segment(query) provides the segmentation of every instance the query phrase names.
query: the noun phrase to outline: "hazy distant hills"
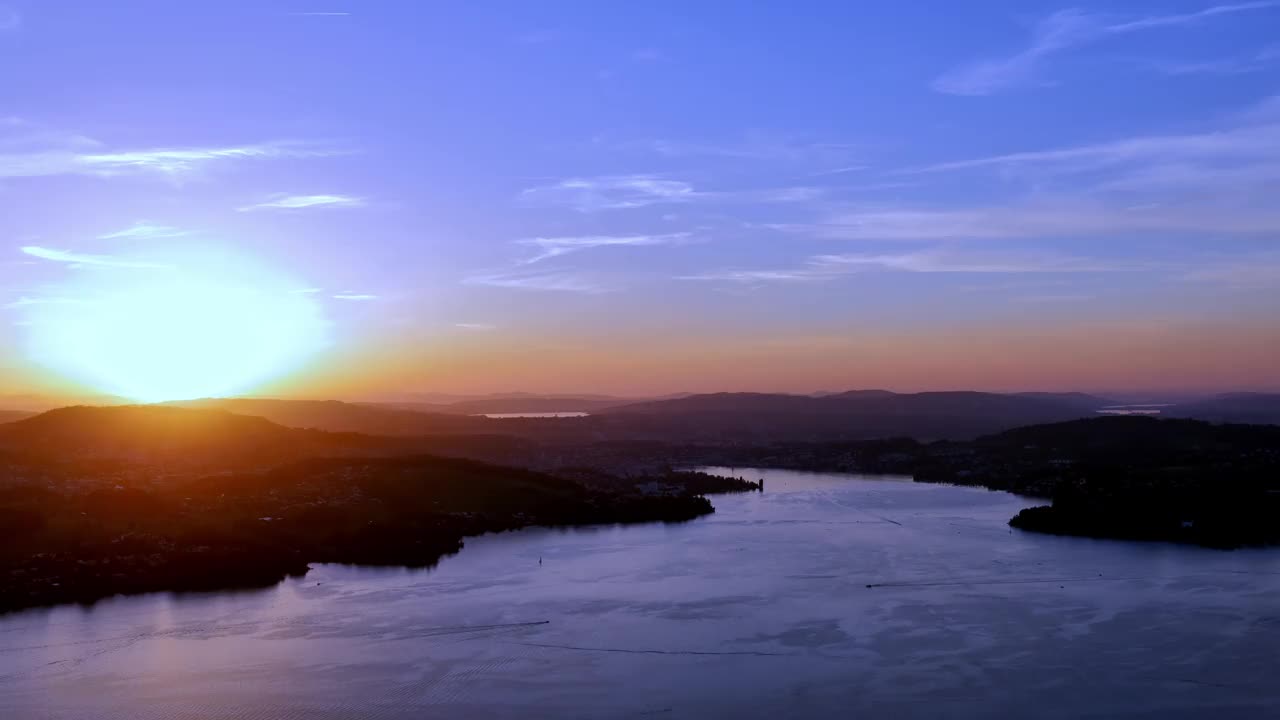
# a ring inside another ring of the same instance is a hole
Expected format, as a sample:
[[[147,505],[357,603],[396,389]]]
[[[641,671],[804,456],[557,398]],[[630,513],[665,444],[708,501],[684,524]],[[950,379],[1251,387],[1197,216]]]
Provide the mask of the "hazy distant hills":
[[[1202,400],[1178,404],[1166,409],[1162,414],[1175,417],[1186,417],[1222,423],[1268,424],[1280,424],[1280,393],[1230,393]]]
[[[266,464],[303,456],[433,453],[515,463],[537,444],[586,447],[599,442],[721,443],[857,439],[905,435],[922,439],[964,439],[1020,426],[1092,416],[1095,403],[1083,397],[1046,397],[957,392],[903,394],[863,390],[820,396],[744,393],[707,394],[602,408],[586,418],[497,420],[466,414],[421,412],[393,407],[328,401],[248,399],[204,400],[155,406],[72,407],[0,426],[0,449],[81,457],[108,457],[205,463],[225,458],[237,465]],[[493,409],[490,405],[478,404],[469,409]]]
[[[515,401],[550,398],[611,402],[619,404],[645,399],[659,399],[657,398],[629,398],[609,395],[582,393],[549,393],[513,392],[481,394],[465,394],[429,392],[425,393],[387,393],[364,397],[362,403],[406,407],[437,407],[479,401]],[[663,397],[677,397],[675,395]]]
[[[952,392],[895,393],[879,390],[865,390],[816,396],[751,393],[717,393],[670,400],[639,403],[603,410],[605,417],[641,416],[664,419],[667,423],[681,426],[697,434],[762,439],[857,439],[891,436],[908,436],[927,439],[946,438],[967,438],[1026,425],[1060,421],[1093,416],[1097,409],[1107,404],[1105,400],[1088,396],[1044,394],[1014,395],[962,391]]]
[[[0,410],[0,424],[12,422],[36,415],[35,412],[16,410]]]
[[[243,399],[205,399],[170,403],[170,406],[201,409],[216,409],[243,415],[258,416],[282,425],[298,428],[311,428],[334,432],[355,432],[373,435],[408,436],[485,433],[494,431],[485,419],[456,414],[410,410],[390,406],[314,400]]]
[[[0,411],[21,411],[33,414],[62,407],[78,405],[89,405],[98,406],[132,404],[127,400],[116,396],[99,394],[77,395],[52,395],[33,393],[9,394],[0,395]]]
[[[1018,397],[1047,400],[1061,403],[1075,407],[1084,408],[1094,411],[1106,406],[1115,404],[1115,400],[1085,393],[1075,392],[1056,393],[1052,392],[1024,392],[1014,394]]]
[[[469,415],[518,413],[597,412],[608,408],[636,402],[637,400],[603,396],[525,396],[521,397],[501,397],[466,400],[442,404],[405,404],[399,403],[389,406],[413,411]],[[389,407],[383,403],[374,407]]]
[[[1018,452],[1055,453],[1094,465],[1113,461],[1150,463],[1159,460],[1179,464],[1169,459],[1210,456],[1216,459],[1235,460],[1240,449],[1280,451],[1280,427],[1255,426],[1169,418],[1161,419],[1148,416],[1102,416],[1085,421],[1081,420],[1017,428],[975,440],[974,447],[999,449],[1007,453]]]
[[[986,413],[1043,415],[1064,413],[1064,409],[1094,411],[1108,404],[1108,400],[1080,393],[1036,393],[1002,394],[967,391],[900,393],[882,390],[856,390],[817,396],[758,393],[721,393],[694,395],[678,399],[651,401],[610,407],[603,412],[610,413],[674,414],[711,412],[810,413],[828,414],[947,415]]]
[[[133,406],[91,407],[80,406],[59,409],[0,426],[0,450],[15,455],[63,460],[114,460],[178,466],[226,469],[268,466],[304,458],[343,456],[381,456],[423,454],[444,454],[462,457],[504,458],[524,450],[524,444],[514,438],[498,436],[385,437],[366,434],[286,427],[261,417],[236,414],[216,409],[196,409],[166,406]]]
[[[544,394],[513,392],[473,396],[436,393],[411,394],[402,396],[380,397],[359,403],[368,406],[409,410],[420,412],[471,415],[526,413],[597,412],[605,408],[651,400],[670,399],[689,395],[685,393],[655,397],[624,397],[607,395],[570,393],[562,394]]]
[[[614,405],[615,398],[572,396],[523,396],[464,400],[428,411],[382,404],[266,399],[210,399],[156,406],[157,410],[193,409],[215,411],[220,420],[181,419],[173,428],[149,415],[136,406],[105,408],[71,408],[30,418],[26,411],[0,411],[0,447],[58,449],[131,448],[128,431],[152,434],[196,455],[215,452],[216,442],[195,436],[221,437],[225,447],[250,456],[273,443],[305,445],[308,453],[430,452],[502,462],[518,461],[533,445],[588,446],[594,443],[639,442],[698,444],[855,440],[889,437],[963,440],[1025,426],[1093,417],[1112,400],[1082,393],[891,392],[883,390],[859,390],[817,395],[750,393],[702,394]],[[1280,424],[1280,394],[1245,393],[1224,395],[1162,408],[1162,415],[1234,423]],[[482,417],[481,413],[530,412],[576,412],[591,413],[587,418],[498,420]],[[315,431],[307,437],[287,434],[298,429]],[[189,440],[182,440],[183,423],[191,424]]]
[[[360,453],[391,449],[383,439],[351,434],[339,434],[283,427],[265,419],[217,411],[155,406],[77,407],[61,408],[0,427],[0,449],[24,455],[63,459],[105,459],[198,466],[239,467],[272,464],[302,457]]]

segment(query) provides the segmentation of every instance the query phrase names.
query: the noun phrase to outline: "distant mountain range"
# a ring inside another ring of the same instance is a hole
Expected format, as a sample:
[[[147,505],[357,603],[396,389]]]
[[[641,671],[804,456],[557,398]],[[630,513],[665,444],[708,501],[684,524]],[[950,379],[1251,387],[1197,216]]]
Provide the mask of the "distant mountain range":
[[[1078,393],[1057,394],[1049,393],[998,394],[969,391],[902,393],[880,390],[857,390],[818,396],[756,393],[722,393],[695,395],[677,399],[653,401],[616,406],[605,411],[615,413],[762,412],[767,413],[806,413],[956,414],[998,412],[1061,413],[1063,407],[1093,411],[1110,403],[1105,399]]]
[[[429,442],[423,438],[436,438],[435,447],[461,448],[459,455],[489,459],[531,442],[573,443],[649,441],[672,443],[694,443],[855,440],[895,436],[922,439],[968,439],[1018,427],[1090,417],[1114,403],[1111,399],[1080,393],[1032,393],[1002,394],[966,391],[903,393],[872,389],[815,395],[755,393],[715,393],[615,404],[613,399],[560,396],[507,397],[461,401],[450,404],[404,406],[333,401],[256,399],[211,399],[173,403],[160,407],[211,410],[259,418],[283,429],[302,429]],[[1280,394],[1236,393],[1160,408],[1162,416],[1194,418],[1216,422],[1280,424]],[[591,413],[585,418],[497,420],[479,416],[486,413],[566,412],[577,411]],[[28,411],[0,411],[0,423],[36,424]],[[9,425],[0,424],[0,440],[16,431]],[[94,408],[80,408],[78,413],[91,414]]]
[[[58,409],[0,426],[0,449],[13,454],[61,459],[99,460],[108,459],[185,465],[256,466],[305,457],[367,452],[387,448],[384,440],[353,434],[338,434],[284,427],[262,418],[217,411],[154,406],[89,407],[81,406]]]
[[[739,438],[760,441],[806,439],[814,440],[857,439],[891,436],[907,436],[925,439],[963,439],[1026,425],[1090,417],[1108,401],[1084,395],[1029,394],[1015,395],[974,392],[895,393],[881,390],[860,390],[819,396],[751,393],[724,393],[696,395],[680,399],[639,403],[605,409],[601,415],[614,419],[641,416],[683,429],[693,437]]]
[[[95,407],[79,406],[59,409],[0,426],[0,453],[16,456],[65,460],[112,460],[169,465],[186,469],[201,467],[225,469],[269,466],[304,458],[344,456],[384,456],[429,454],[500,459],[522,453],[527,445],[516,438],[492,435],[395,437],[288,427],[259,416],[236,414],[220,409],[199,409],[165,406],[129,406]]]
[[[441,404],[422,403],[418,404],[366,404],[376,407],[389,407],[424,412],[470,415],[493,414],[577,412],[593,413],[609,408],[636,402],[636,400],[601,396],[530,396],[521,397],[501,397],[465,400]]]
[[[16,410],[0,410],[0,424],[14,422],[35,415],[36,412]]]
[[[576,393],[546,393],[512,392],[480,394],[430,393],[390,393],[363,397],[360,402],[368,404],[399,406],[439,406],[478,401],[497,401],[510,400],[514,401],[551,398],[609,402],[620,404],[645,399],[660,399],[658,398],[632,398],[600,394]],[[676,394],[662,397],[676,397]]]
[[[1192,402],[1178,404],[1166,409],[1162,414],[1175,417],[1185,417],[1222,423],[1269,424],[1280,424],[1280,393],[1232,393]]]
[[[298,428],[311,428],[333,432],[353,432],[373,435],[410,436],[491,432],[493,427],[482,418],[468,417],[454,413],[427,412],[391,406],[351,403],[329,400],[292,400],[233,398],[229,399],[207,399],[167,403],[168,406],[198,409],[215,409],[238,414],[262,417],[281,425]]]
[[[92,405],[97,406],[129,404],[129,401],[116,396],[100,394],[76,395],[51,395],[35,393],[25,393],[21,394],[8,394],[0,395],[0,411],[22,411],[30,413],[36,413],[67,406],[80,405]]]
[[[189,401],[173,405],[258,416],[285,426],[389,436],[458,435],[511,435],[525,438],[574,442],[604,440],[713,441],[720,440],[831,439],[905,435],[924,438],[964,438],[1025,425],[1091,416],[1109,401],[1080,394],[1043,394],[1009,395],[974,392],[939,392],[902,394],[881,390],[859,390],[820,396],[754,393],[717,393],[614,405],[611,401],[539,397],[467,401],[447,406],[396,406],[320,401],[240,399]],[[537,420],[495,420],[477,416],[485,413],[550,412],[577,410],[593,414],[574,422]]]

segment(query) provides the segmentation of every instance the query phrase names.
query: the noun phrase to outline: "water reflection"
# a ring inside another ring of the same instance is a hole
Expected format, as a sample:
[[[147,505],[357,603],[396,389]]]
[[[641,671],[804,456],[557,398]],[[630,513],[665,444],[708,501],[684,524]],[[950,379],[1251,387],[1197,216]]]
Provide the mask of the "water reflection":
[[[483,417],[494,419],[537,418],[573,418],[588,417],[590,414],[586,412],[574,411],[568,412],[540,412],[490,413],[482,414]]]
[[[890,480],[737,468],[734,475],[766,479],[766,492],[717,497],[717,514],[685,524],[525,530],[476,538],[433,570],[324,566],[268,590],[207,594],[162,594],[110,599],[91,608],[63,607],[0,617],[0,717],[136,718],[701,717],[893,717],[1264,716],[1280,697],[1271,676],[1280,635],[1280,557],[1269,551],[1223,552],[1174,546],[1050,537],[1011,531],[1004,522],[1028,501],[1001,493]]]

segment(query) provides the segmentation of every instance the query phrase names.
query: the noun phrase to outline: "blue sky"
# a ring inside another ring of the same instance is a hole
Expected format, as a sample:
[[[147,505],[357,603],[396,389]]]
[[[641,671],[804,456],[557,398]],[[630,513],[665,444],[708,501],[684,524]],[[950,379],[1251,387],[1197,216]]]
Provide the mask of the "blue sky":
[[[646,392],[738,388],[800,390],[863,386],[1028,388],[1276,387],[1280,337],[1274,313],[1280,299],[1280,1],[1100,3],[1073,7],[1043,2],[893,3],[584,2],[468,3],[331,0],[288,2],[0,2],[0,366],[14,388],[52,381],[25,349],[43,306],[215,255],[275,276],[282,292],[309,292],[322,307],[337,340],[280,391],[507,390]]]

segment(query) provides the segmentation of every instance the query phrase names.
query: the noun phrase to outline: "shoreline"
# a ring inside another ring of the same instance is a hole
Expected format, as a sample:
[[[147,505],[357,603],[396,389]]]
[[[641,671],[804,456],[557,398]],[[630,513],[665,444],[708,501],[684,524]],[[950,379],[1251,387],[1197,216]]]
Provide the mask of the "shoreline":
[[[173,538],[138,534],[14,558],[0,567],[0,616],[37,608],[70,605],[90,606],[111,597],[163,592],[211,592],[270,588],[288,578],[305,576],[313,564],[340,564],[358,566],[427,569],[464,550],[467,538],[533,528],[577,528],[689,522],[716,512],[706,495],[754,491],[757,485],[735,480],[725,482],[692,473],[669,476],[665,494],[651,494],[577,485],[586,499],[572,502],[570,507],[539,512],[457,512],[450,514],[417,514],[358,526],[354,532],[313,538],[296,534],[309,532],[305,519],[291,524],[283,518],[257,518],[260,522],[215,546],[176,542]],[[356,503],[334,509],[340,522],[351,522],[368,514]]]

